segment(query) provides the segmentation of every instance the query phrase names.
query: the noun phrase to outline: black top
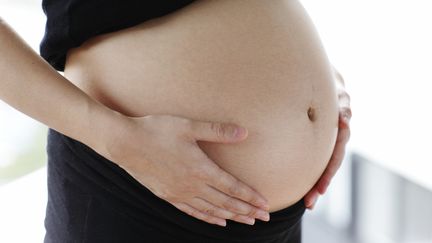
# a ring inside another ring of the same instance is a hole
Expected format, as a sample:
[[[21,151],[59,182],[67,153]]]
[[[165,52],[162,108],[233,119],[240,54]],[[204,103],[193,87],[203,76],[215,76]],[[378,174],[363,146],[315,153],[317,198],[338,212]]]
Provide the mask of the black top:
[[[93,36],[118,30],[133,26],[147,20],[165,15],[182,7],[194,1],[195,0],[89,0],[42,0],[42,8],[47,17],[44,36],[40,44],[40,53],[42,57],[54,67],[57,71],[64,71],[66,52],[71,48],[79,46],[85,41]]]

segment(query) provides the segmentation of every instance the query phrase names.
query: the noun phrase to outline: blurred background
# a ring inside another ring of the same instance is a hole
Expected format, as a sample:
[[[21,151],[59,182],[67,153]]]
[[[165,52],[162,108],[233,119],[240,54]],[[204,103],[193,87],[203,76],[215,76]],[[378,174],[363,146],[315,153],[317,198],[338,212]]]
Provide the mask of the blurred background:
[[[303,242],[309,243],[432,243],[432,157],[431,153],[432,123],[432,72],[432,3],[428,0],[364,0],[360,1],[346,0],[300,0],[314,21],[331,61],[344,77],[351,100],[353,115],[351,122],[351,137],[343,164],[325,195],[320,197],[314,210],[306,212],[303,223]],[[47,193],[46,188],[46,126],[12,108],[0,100],[0,242],[42,242],[44,231],[43,223]],[[39,0],[0,0],[0,14],[38,53],[39,43],[43,35],[45,19]]]

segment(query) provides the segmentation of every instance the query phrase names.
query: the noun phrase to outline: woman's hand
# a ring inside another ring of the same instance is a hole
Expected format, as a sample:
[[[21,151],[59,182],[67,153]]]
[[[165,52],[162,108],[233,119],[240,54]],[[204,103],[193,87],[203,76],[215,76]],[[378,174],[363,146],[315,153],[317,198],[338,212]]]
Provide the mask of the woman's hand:
[[[350,96],[346,91],[344,81],[340,73],[334,68],[338,98],[339,100],[339,114],[338,131],[337,138],[334,150],[329,162],[325,170],[318,181],[314,186],[305,196],[305,205],[308,209],[312,210],[317,200],[318,196],[324,194],[327,189],[329,185],[331,180],[340,166],[344,157],[345,153],[345,147],[350,137],[350,128],[349,124],[352,114],[350,104]]]
[[[197,140],[225,143],[239,142],[247,136],[247,130],[243,128],[235,136],[234,128],[241,128],[233,124],[197,121],[177,116],[167,115],[150,115],[142,117],[127,117],[120,132],[115,132],[106,148],[108,158],[117,163],[139,182],[159,197],[165,200],[180,210],[196,218],[213,224],[226,225],[226,218],[243,223],[253,224],[255,217],[265,220],[264,215],[268,213],[267,200],[255,190],[223,170],[204,153],[197,144]]]

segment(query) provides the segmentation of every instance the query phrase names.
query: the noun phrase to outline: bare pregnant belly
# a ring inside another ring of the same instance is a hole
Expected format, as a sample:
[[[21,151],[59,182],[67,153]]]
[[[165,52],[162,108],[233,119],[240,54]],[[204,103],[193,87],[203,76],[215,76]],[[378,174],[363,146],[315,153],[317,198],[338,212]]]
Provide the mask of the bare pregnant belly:
[[[328,163],[336,140],[338,119],[337,97],[330,65],[313,25],[299,2],[292,0],[275,0],[271,1],[253,0],[246,1],[236,0],[204,0],[195,2],[168,15],[144,22],[136,26],[119,31],[94,37],[68,53],[65,76],[93,98],[113,109],[130,116],[144,116],[148,114],[170,114],[207,121],[234,122],[247,128],[250,134],[244,141],[234,144],[224,144],[199,141],[199,145],[208,156],[224,169],[262,193],[269,200],[271,212],[287,207],[302,198],[319,178]]]

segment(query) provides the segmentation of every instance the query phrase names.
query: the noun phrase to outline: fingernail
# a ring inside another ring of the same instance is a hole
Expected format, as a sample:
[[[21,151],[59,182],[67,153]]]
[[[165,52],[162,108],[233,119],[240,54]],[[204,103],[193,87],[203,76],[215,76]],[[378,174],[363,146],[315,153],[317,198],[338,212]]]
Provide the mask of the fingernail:
[[[269,213],[262,211],[258,211],[257,215],[257,219],[258,218],[264,221],[269,221],[270,218]]]
[[[311,209],[313,209],[318,199],[318,195],[316,195],[313,200],[311,205]]]
[[[309,200],[308,201],[306,205],[306,207],[310,208],[311,210],[313,206],[317,199],[318,195],[317,194],[313,194],[315,195]]]
[[[243,137],[246,132],[246,129],[241,127],[237,127],[234,129],[233,136],[234,138],[238,138]]]
[[[313,203],[310,208],[310,210],[313,210],[315,206],[315,203]]]
[[[260,213],[258,218],[265,221],[269,221],[270,219],[270,214],[268,213],[263,212],[261,213]]]
[[[224,220],[222,221],[218,221],[217,224],[224,227],[226,226],[226,221]]]
[[[245,223],[246,223],[250,225],[254,225],[255,221],[255,219],[253,218],[249,218],[249,217],[245,219]]]

